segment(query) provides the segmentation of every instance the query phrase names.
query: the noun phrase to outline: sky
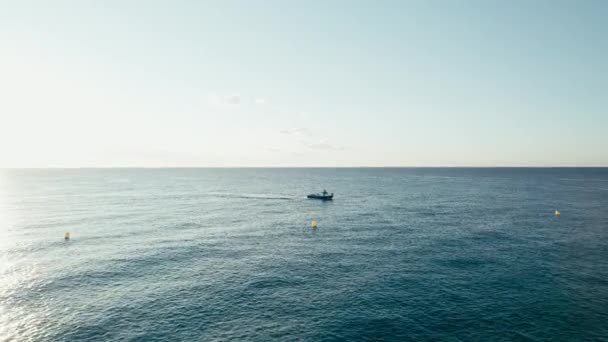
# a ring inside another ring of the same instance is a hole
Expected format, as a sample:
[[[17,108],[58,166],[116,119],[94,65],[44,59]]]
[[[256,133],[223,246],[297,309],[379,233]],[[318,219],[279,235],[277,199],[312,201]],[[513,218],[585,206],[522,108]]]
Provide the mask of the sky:
[[[0,0],[0,167],[59,167],[388,166],[608,166],[608,1],[500,1],[496,0],[390,1],[184,1]]]

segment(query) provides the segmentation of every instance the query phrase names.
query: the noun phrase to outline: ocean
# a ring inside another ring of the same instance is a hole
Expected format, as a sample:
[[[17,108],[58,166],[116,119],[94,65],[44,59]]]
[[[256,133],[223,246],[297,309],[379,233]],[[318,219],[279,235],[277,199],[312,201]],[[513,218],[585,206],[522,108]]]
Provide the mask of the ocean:
[[[305,168],[215,169],[179,168],[175,169],[56,169],[0,170],[0,341],[341,341],[345,340],[428,341],[608,341],[608,168]],[[336,194],[333,201],[308,200],[305,195],[325,189]],[[72,238],[65,242],[63,233],[70,232]],[[318,228],[311,229],[311,221],[318,221]]]

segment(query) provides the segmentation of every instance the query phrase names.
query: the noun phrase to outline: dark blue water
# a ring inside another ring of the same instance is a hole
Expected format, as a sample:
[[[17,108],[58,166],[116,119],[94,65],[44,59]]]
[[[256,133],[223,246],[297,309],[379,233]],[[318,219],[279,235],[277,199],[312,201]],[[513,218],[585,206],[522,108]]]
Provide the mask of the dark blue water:
[[[377,339],[435,341],[588,341],[608,339],[608,169],[412,169],[146,169],[80,170],[0,170],[0,340],[31,341],[112,341],[285,340],[324,341]],[[336,194],[333,203],[305,199],[305,195],[325,188]],[[71,231],[72,241],[63,241],[64,231]],[[320,222],[316,231],[309,227],[312,219]],[[561,210],[561,217],[554,217],[555,208]]]

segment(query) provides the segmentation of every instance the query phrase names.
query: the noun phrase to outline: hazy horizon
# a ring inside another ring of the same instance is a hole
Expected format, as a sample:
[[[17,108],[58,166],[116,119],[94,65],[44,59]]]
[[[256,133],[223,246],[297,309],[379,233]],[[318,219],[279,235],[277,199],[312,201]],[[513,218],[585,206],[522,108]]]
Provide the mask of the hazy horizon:
[[[606,96],[608,68],[608,1],[519,1],[509,2],[487,1],[283,2],[279,1],[161,2],[110,1],[95,3],[67,1],[0,1],[0,168],[250,167],[608,167],[608,118]]]
[[[77,166],[73,167],[2,167],[0,170],[92,170],[137,169],[606,169],[608,166],[116,166],[94,167],[82,167]]]

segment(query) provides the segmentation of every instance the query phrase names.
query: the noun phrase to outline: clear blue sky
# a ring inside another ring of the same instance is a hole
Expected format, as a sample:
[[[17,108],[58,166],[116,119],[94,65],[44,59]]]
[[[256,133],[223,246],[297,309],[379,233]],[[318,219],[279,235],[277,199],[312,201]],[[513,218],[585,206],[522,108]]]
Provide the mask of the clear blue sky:
[[[0,1],[0,167],[161,166],[485,166],[608,165],[608,1],[106,1]]]

